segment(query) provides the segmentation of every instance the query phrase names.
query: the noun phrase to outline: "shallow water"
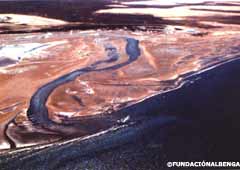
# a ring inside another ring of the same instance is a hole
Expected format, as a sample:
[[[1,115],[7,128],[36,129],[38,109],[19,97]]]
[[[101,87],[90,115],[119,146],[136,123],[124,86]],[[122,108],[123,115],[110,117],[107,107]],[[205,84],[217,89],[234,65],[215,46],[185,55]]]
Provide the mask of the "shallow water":
[[[240,118],[239,114],[240,80],[240,42],[239,11],[240,3],[236,1],[171,1],[165,2],[158,0],[145,1],[123,0],[90,0],[50,1],[4,1],[0,1],[0,169],[12,170],[19,169],[49,170],[64,169],[99,169],[103,170],[136,169],[158,170],[165,169],[168,161],[239,161],[239,142]]]
[[[130,125],[137,121],[150,119],[152,113],[123,112],[122,109],[143,101],[153,96],[180,88],[184,84],[197,80],[202,78],[198,75],[194,79],[188,80],[194,75],[207,71],[236,59],[240,56],[240,37],[233,34],[225,34],[219,37],[212,34],[201,37],[196,37],[181,30],[170,34],[149,32],[132,32],[121,30],[116,31],[77,31],[48,33],[37,33],[27,36],[23,34],[5,37],[1,38],[2,46],[0,50],[0,56],[15,62],[7,62],[1,59],[0,74],[1,83],[0,88],[0,114],[0,135],[1,149],[18,148],[58,142],[80,137],[84,137],[125,125]],[[14,53],[6,53],[7,50],[14,50]],[[157,114],[165,114],[164,111]]]

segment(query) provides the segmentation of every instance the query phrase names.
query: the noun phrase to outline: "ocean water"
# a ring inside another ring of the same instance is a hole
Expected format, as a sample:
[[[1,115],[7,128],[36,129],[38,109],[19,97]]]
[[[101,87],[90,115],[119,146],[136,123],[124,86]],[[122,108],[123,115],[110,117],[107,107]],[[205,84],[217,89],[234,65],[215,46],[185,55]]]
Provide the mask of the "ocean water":
[[[56,9],[62,9],[63,3],[56,4],[52,1],[47,9],[41,8],[37,9],[36,15],[63,20],[67,22],[83,22],[83,24],[106,22],[104,27],[98,26],[82,29],[81,25],[75,25],[74,30],[63,26],[57,28],[45,26],[36,30],[29,23],[25,25],[11,24],[7,28],[2,27],[0,39],[0,169],[15,169],[20,168],[27,169],[87,169],[159,169],[165,167],[167,161],[188,161],[192,160],[203,161],[238,161],[240,139],[237,134],[240,130],[238,101],[240,94],[239,89],[240,81],[239,73],[240,42],[237,3],[229,4],[225,1],[217,3],[194,1],[185,8],[184,4],[180,4],[179,10],[190,11],[194,13],[185,13],[179,18],[166,17],[168,13],[160,18],[159,13],[154,17],[149,15],[152,11],[146,11],[142,14],[103,14],[95,12],[102,9],[110,10],[109,3],[97,3],[87,8],[74,6],[72,2],[64,2],[70,6],[56,14]],[[124,11],[127,7],[136,10],[142,10],[150,5],[153,9],[177,8],[179,4],[174,1],[169,1],[167,5],[164,1],[116,2]],[[10,2],[2,4],[1,8],[4,14],[8,11],[30,15],[37,4],[44,6],[49,2],[23,2],[27,5],[24,10],[15,7],[14,3]],[[231,11],[224,11],[220,5],[235,9]],[[201,11],[201,16],[186,16],[195,13]],[[214,16],[214,12],[221,13],[221,16]],[[205,5],[211,9],[201,9]],[[85,9],[81,17],[80,13],[81,9]]]

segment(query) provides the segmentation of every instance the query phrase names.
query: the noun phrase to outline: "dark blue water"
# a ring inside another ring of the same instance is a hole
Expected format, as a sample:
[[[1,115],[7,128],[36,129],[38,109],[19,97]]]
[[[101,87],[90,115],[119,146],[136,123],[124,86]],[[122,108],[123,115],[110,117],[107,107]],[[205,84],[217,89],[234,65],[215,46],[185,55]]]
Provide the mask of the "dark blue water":
[[[240,93],[239,89],[240,83],[240,60],[235,60],[212,69],[200,74],[198,74],[187,79],[188,83],[179,89],[152,97],[144,101],[119,111],[119,114],[128,114],[132,117],[135,117],[135,123],[115,132],[110,133],[83,141],[78,140],[57,146],[52,146],[45,149],[39,149],[26,151],[11,155],[7,154],[1,156],[1,167],[8,169],[13,169],[20,166],[24,168],[30,167],[36,167],[36,169],[44,169],[44,167],[57,167],[62,165],[59,161],[70,161],[69,167],[78,167],[81,160],[89,156],[95,160],[99,154],[106,152],[113,154],[121,154],[124,156],[117,159],[123,159],[129,163],[138,166],[135,159],[131,160],[135,154],[137,160],[145,161],[146,164],[152,164],[156,169],[162,167],[167,160],[176,161],[202,160],[211,161],[239,161],[239,146],[240,138],[238,134],[240,127],[239,102]],[[125,156],[126,146],[130,157]],[[138,157],[147,153],[148,157]],[[148,146],[161,146],[154,149]],[[48,162],[45,164],[39,164],[42,162]],[[46,161],[51,160],[51,162]]]

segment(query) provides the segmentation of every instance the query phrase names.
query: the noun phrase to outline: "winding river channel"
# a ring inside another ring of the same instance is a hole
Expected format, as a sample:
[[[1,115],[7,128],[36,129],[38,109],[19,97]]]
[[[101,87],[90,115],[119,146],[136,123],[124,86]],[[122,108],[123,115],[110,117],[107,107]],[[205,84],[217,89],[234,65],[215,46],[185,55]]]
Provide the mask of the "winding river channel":
[[[38,169],[55,169],[66,166],[62,162],[78,160],[84,166],[86,157],[107,151],[110,157],[102,159],[112,162],[116,155],[121,155],[128,160],[129,152],[140,160],[147,159],[149,154],[154,154],[153,158],[149,156],[150,162],[161,158],[155,156],[161,153],[162,162],[165,154],[170,154],[166,159],[172,158],[177,154],[193,151],[197,158],[205,158],[212,143],[220,139],[216,129],[237,130],[237,123],[235,124],[234,114],[237,110],[235,103],[238,92],[236,88],[239,83],[239,67],[240,45],[238,28],[232,28],[231,32],[222,32],[220,27],[207,34],[196,35],[186,27],[180,27],[168,26],[162,32],[117,30],[105,30],[73,31],[8,35],[2,35],[0,53],[0,78],[1,82],[0,93],[1,100],[0,107],[0,143],[1,148],[0,163],[3,168],[10,169],[15,169],[21,164],[26,170],[29,166]],[[227,138],[214,147],[220,148],[233,136],[226,134]],[[216,149],[212,157],[219,155],[220,149]],[[206,29],[193,30],[203,33]],[[90,160],[96,165],[96,158]],[[81,166],[76,162],[71,164],[72,165]],[[190,141],[194,141],[194,145],[189,145]],[[196,150],[198,145],[202,150]],[[175,148],[178,144],[183,147]],[[146,153],[145,157],[140,155]]]
[[[94,127],[93,120],[90,120],[90,123],[86,118],[84,125],[80,123],[69,124],[64,124],[64,122],[60,124],[53,121],[49,119],[48,112],[46,105],[47,100],[52,91],[57,87],[68,82],[72,81],[83,74],[86,74],[90,72],[97,72],[101,73],[108,70],[112,70],[120,68],[132,63],[140,56],[140,50],[138,45],[139,41],[131,38],[126,38],[126,52],[128,56],[128,60],[122,63],[111,66],[104,68],[98,68],[98,65],[106,63],[113,63],[118,60],[119,56],[115,47],[106,47],[105,50],[107,53],[107,57],[108,59],[95,62],[89,66],[72,72],[68,74],[64,75],[53,81],[48,83],[42,87],[32,96],[27,114],[30,121],[32,121],[33,125],[38,125],[48,130],[63,134],[64,135],[69,135],[78,134],[83,131],[87,134],[97,132]],[[105,122],[104,126],[108,127],[110,125],[114,123],[113,119],[107,122],[99,118],[95,121]]]

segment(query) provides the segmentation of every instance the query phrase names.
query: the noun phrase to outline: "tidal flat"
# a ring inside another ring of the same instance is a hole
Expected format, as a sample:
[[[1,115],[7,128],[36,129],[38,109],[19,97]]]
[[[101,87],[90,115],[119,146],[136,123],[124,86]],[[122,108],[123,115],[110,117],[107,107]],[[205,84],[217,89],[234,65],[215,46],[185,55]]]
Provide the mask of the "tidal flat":
[[[238,101],[240,94],[239,88],[240,82],[240,27],[239,23],[240,3],[236,1],[194,1],[182,2],[172,1],[166,2],[158,0],[146,1],[119,0],[115,1],[80,0],[62,1],[19,1],[0,1],[0,141],[0,169],[7,170],[85,169],[150,169],[157,170],[167,168],[167,161],[238,161],[240,120]]]

